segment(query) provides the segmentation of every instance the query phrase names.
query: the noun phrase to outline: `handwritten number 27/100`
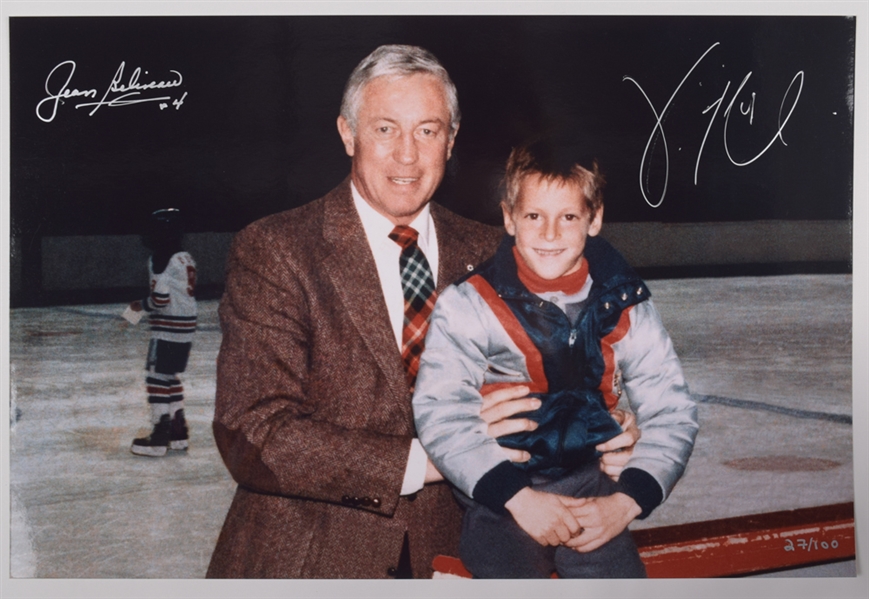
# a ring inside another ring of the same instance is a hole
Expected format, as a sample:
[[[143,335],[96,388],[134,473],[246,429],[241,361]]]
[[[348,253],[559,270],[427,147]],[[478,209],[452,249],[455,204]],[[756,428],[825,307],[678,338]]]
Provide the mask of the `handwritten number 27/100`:
[[[807,540],[802,538],[797,540],[796,545],[794,543],[791,539],[786,539],[786,543],[784,549],[786,551],[795,551],[797,547],[804,550],[809,551],[823,549],[837,549],[839,544],[836,539],[829,541],[821,541],[820,543],[812,537]]]
[[[675,97],[687,79],[708,54],[721,43],[716,42],[706,50],[685,75],[661,111],[657,111],[654,105],[639,83],[630,76],[624,76],[622,80],[631,82],[637,87],[649,105],[656,119],[642,156],[639,172],[639,182],[642,195],[649,206],[656,208],[663,203],[669,180],[669,150],[662,121]],[[735,165],[741,167],[750,165],[768,151],[777,140],[786,146],[782,133],[790,118],[799,100],[804,81],[804,72],[799,70],[793,78],[784,94],[779,108],[777,130],[767,145],[753,157],[747,160],[739,161],[733,157],[728,140],[728,128],[734,105],[753,72],[745,76],[731,99],[724,112],[723,140],[725,152],[729,160]],[[650,199],[650,191],[644,178],[650,148],[659,134],[664,154],[664,182],[660,196],[655,202]],[[702,114],[712,113],[698,152],[694,172],[694,184],[697,185],[700,159],[710,130],[730,88],[729,80],[721,96],[703,110]],[[753,93],[747,108],[740,104],[740,112],[745,116],[750,116],[750,124],[753,124],[754,108],[756,99]],[[784,116],[786,102],[793,88],[797,84],[796,96]]]

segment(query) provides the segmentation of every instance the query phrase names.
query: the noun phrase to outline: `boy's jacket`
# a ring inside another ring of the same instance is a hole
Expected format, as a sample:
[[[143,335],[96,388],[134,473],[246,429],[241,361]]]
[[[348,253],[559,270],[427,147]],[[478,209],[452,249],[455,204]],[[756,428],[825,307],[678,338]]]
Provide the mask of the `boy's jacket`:
[[[530,481],[528,471],[555,477],[597,458],[594,447],[622,431],[610,415],[624,387],[643,433],[622,476],[641,488],[624,490],[642,505],[654,498],[646,513],[665,498],[684,470],[697,431],[696,408],[689,396],[677,356],[650,300],[650,291],[613,247],[600,238],[589,238],[584,254],[592,283],[586,303],[573,325],[559,307],[528,291],[518,278],[512,239],[508,235],[493,258],[444,292],[436,304],[416,385],[414,409],[419,438],[437,468],[464,493],[496,509]],[[483,395],[499,387],[525,384],[543,401],[540,409],[524,415],[540,423],[537,430],[491,439],[479,414]],[[530,451],[530,462],[510,465],[499,445]]]

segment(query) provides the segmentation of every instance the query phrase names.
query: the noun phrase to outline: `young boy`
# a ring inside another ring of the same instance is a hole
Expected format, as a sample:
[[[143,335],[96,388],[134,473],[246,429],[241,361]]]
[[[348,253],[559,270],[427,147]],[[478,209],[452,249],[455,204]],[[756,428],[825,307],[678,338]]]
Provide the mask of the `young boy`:
[[[173,208],[156,210],[151,216],[148,233],[143,238],[143,243],[153,252],[148,262],[151,294],[143,300],[131,303],[129,308],[134,312],[146,311],[149,315],[151,337],[146,365],[147,374],[146,381],[153,431],[148,437],[134,439],[131,446],[132,454],[155,457],[164,456],[168,449],[185,451],[188,447],[188,430],[183,409],[183,387],[178,375],[185,371],[197,322],[197,306],[195,298],[196,266],[192,256],[182,249],[183,232],[180,211]]]
[[[665,499],[683,472],[698,429],[695,406],[690,398],[677,357],[645,285],[609,243],[595,237],[602,227],[602,177],[594,160],[577,159],[568,148],[543,140],[515,149],[508,160],[502,208],[507,235],[493,258],[441,294],[434,309],[414,393],[413,406],[419,438],[434,465],[458,490],[457,497],[466,506],[459,557],[474,576],[481,578],[525,578],[558,576],[580,578],[643,577],[646,573],[626,526],[636,517],[644,518]],[[482,395],[499,387],[523,385],[540,400],[541,408],[524,415],[537,422],[537,429],[496,439],[488,437],[480,414]],[[624,389],[642,434],[617,483],[601,472],[595,447],[622,432],[611,416]],[[500,446],[527,451],[532,458],[526,463],[511,463]]]

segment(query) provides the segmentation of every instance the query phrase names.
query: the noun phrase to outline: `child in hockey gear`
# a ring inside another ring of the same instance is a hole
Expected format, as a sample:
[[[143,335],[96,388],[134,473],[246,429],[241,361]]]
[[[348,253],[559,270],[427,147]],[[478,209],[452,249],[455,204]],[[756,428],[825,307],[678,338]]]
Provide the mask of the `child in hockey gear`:
[[[178,375],[185,371],[197,322],[197,306],[195,298],[196,266],[192,256],[182,249],[183,233],[180,210],[168,208],[155,211],[151,216],[147,233],[143,237],[143,243],[152,253],[148,265],[150,280],[150,294],[143,300],[130,303],[130,309],[135,312],[146,311],[149,315],[151,337],[146,365],[146,381],[153,431],[148,437],[134,439],[131,448],[133,454],[147,456],[164,456],[168,450],[187,450],[189,437],[183,409],[183,387]]]

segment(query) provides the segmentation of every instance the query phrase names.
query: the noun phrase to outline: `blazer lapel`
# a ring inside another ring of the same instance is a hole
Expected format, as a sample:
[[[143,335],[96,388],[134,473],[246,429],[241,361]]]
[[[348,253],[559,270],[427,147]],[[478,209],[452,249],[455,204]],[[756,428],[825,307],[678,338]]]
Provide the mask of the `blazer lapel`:
[[[449,213],[438,204],[432,202],[430,206],[438,242],[439,262],[437,292],[441,292],[450,284],[473,269],[474,264],[470,262],[472,252],[468,251],[468,241],[457,232],[457,227],[451,226]]]
[[[325,241],[332,250],[323,260],[323,269],[332,281],[342,308],[348,315],[364,341],[372,356],[383,372],[397,401],[407,417],[411,417],[410,404],[406,400],[408,390],[400,353],[395,341],[372,253],[359,217],[352,200],[348,179],[325,198],[323,232]]]

